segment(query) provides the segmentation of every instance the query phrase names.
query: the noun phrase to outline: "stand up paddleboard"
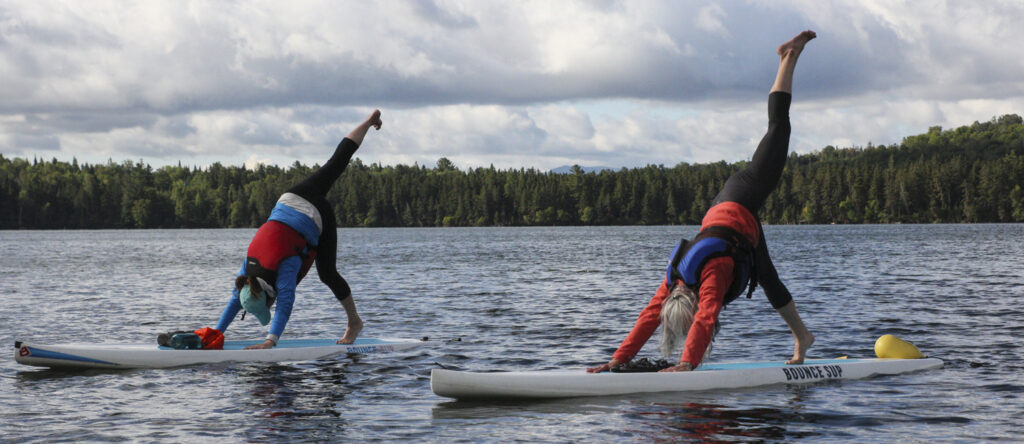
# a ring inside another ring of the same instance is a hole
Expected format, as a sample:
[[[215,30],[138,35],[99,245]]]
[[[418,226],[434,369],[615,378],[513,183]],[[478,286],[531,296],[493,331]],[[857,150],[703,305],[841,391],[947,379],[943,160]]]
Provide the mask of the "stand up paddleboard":
[[[377,353],[404,350],[419,346],[423,341],[408,339],[381,339],[359,338],[352,344],[336,344],[334,339],[312,339],[282,340],[274,348],[258,350],[243,350],[247,346],[259,344],[264,340],[240,341],[225,341],[223,350],[178,350],[153,344],[40,344],[28,342],[16,342],[14,357],[21,364],[46,367],[77,368],[112,368],[116,369],[161,368],[228,362],[272,362],[313,360],[322,359],[345,353]]]
[[[763,362],[708,364],[689,372],[661,373],[610,373],[588,374],[585,370],[496,372],[488,373],[433,369],[431,373],[431,390],[440,396],[458,399],[532,399],[622,395],[655,392],[674,392],[740,388],[783,383],[799,384],[830,380],[857,379],[878,375],[890,375],[943,367],[943,360],[932,358],[918,359],[854,359],[808,360],[802,365],[787,365],[782,362]]]

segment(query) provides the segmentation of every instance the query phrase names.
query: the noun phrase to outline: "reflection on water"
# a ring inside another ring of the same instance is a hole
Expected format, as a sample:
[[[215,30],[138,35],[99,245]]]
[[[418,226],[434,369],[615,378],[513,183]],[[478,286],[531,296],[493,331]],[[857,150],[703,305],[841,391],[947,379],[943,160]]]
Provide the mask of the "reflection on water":
[[[889,441],[896,437],[961,441],[1017,439],[1021,403],[1024,367],[1024,276],[1024,225],[770,226],[765,228],[777,267],[817,340],[810,357],[871,356],[875,338],[892,333],[947,361],[945,369],[896,376],[728,391],[506,403],[455,403],[430,393],[429,369],[441,366],[480,371],[582,368],[608,359],[654,291],[672,247],[681,235],[692,235],[697,227],[619,227],[339,230],[339,267],[351,286],[369,337],[435,338],[419,349],[385,355],[348,355],[325,361],[272,364],[230,364],[162,370],[68,372],[23,367],[8,358],[0,363],[0,433],[5,441],[438,441],[442,442],[567,441]],[[58,342],[146,342],[165,331],[214,324],[229,296],[231,281],[254,230],[0,232],[0,338]],[[758,291],[753,300],[741,299],[725,310],[712,361],[781,360],[791,356],[792,336]],[[341,337],[345,314],[327,288],[312,278],[300,285],[287,337]],[[255,321],[236,321],[227,333],[231,339],[259,338],[266,333]],[[654,356],[653,345],[640,356]]]
[[[786,438],[784,413],[774,409],[730,409],[724,406],[693,403],[684,404],[659,404],[631,414],[639,417],[637,423],[648,426],[637,434],[647,439],[659,441],[665,440],[669,441],[681,439],[705,442],[718,440],[729,437],[756,440],[778,440]]]
[[[237,383],[250,386],[250,396],[241,403],[256,417],[257,425],[248,429],[244,434],[247,439],[261,441],[271,439],[278,440],[296,436],[321,437],[327,439],[335,433],[343,433],[348,426],[348,420],[342,415],[349,384],[346,365],[333,362],[318,362],[308,366],[286,365],[253,366],[242,369],[237,373]],[[309,428],[310,421],[315,421],[319,426]]]
[[[770,441],[811,437],[822,434],[815,431],[789,430],[793,424],[806,422],[819,423],[860,420],[848,415],[837,414],[830,416],[805,412],[804,392],[817,386],[838,384],[837,380],[808,385],[795,385],[772,391],[778,396],[771,401],[778,406],[741,407],[707,402],[682,401],[686,398],[715,399],[714,392],[658,393],[640,395],[524,401],[504,400],[495,402],[481,401],[450,401],[439,403],[431,410],[435,425],[468,424],[486,424],[496,420],[506,421],[518,419],[527,420],[538,415],[558,415],[570,411],[580,415],[602,417],[604,423],[617,422],[627,426],[618,433],[651,442],[674,441],[689,441],[712,442],[723,440],[765,440]],[[761,389],[756,388],[736,391],[756,395]]]

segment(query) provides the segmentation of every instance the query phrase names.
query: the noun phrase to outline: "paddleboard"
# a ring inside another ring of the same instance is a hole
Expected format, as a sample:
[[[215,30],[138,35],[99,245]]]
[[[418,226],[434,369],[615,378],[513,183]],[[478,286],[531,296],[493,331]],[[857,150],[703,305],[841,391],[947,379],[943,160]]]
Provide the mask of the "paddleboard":
[[[383,339],[359,338],[352,344],[336,344],[334,339],[305,339],[281,340],[274,348],[259,350],[243,350],[247,346],[262,343],[264,340],[236,341],[225,341],[224,350],[178,350],[153,344],[40,344],[29,342],[16,342],[14,357],[21,364],[46,367],[81,368],[110,368],[123,369],[146,368],[162,368],[226,362],[272,362],[313,360],[322,359],[345,353],[377,353],[403,350],[419,346],[423,341],[410,339]]]
[[[799,384],[831,380],[856,379],[879,375],[890,375],[943,367],[943,361],[933,358],[919,359],[853,359],[807,360],[801,365],[787,365],[783,362],[759,362],[708,364],[689,372],[663,373],[610,373],[588,374],[584,369],[549,371],[476,372],[435,369],[431,370],[431,390],[440,396],[458,399],[532,399],[622,395],[653,392],[675,392],[742,388],[781,383]]]

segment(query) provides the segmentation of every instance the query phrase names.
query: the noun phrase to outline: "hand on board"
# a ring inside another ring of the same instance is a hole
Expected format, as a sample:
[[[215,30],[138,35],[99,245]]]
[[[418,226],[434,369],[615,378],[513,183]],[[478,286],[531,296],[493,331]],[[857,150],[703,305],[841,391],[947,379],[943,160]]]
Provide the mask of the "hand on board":
[[[676,372],[693,371],[693,366],[688,362],[683,362],[678,365],[666,368],[659,371],[660,372]]]
[[[246,349],[244,350],[266,349],[272,348],[277,344],[273,341],[268,339],[263,342],[264,343],[249,346],[244,348]]]
[[[612,360],[605,364],[599,365],[601,366],[586,369],[586,373],[599,373],[603,372],[610,371],[611,367],[620,364],[621,362],[613,358]]]

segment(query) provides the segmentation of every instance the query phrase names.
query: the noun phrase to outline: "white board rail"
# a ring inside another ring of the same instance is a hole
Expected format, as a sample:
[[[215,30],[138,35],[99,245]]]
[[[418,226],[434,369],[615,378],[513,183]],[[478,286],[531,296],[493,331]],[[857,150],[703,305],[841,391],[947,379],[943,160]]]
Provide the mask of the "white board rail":
[[[610,373],[588,374],[584,369],[545,371],[477,372],[433,369],[431,373],[431,389],[439,396],[458,399],[532,399],[622,395],[655,392],[673,392],[730,389],[785,383],[807,383],[830,380],[857,379],[878,375],[889,375],[943,367],[943,360],[932,358],[919,359],[854,359],[808,360],[802,365],[787,365],[782,362],[759,362],[712,364],[701,366],[697,371],[670,373]]]
[[[106,368],[123,369],[146,368],[162,368],[226,362],[271,362],[316,360],[347,353],[377,353],[397,351],[420,346],[423,342],[415,339],[359,338],[352,344],[336,344],[334,339],[305,339],[281,340],[275,348],[260,350],[243,350],[247,346],[262,343],[262,340],[239,341],[226,341],[223,350],[176,350],[154,344],[42,344],[25,341],[15,342],[14,359],[21,364],[46,367],[71,368]]]

